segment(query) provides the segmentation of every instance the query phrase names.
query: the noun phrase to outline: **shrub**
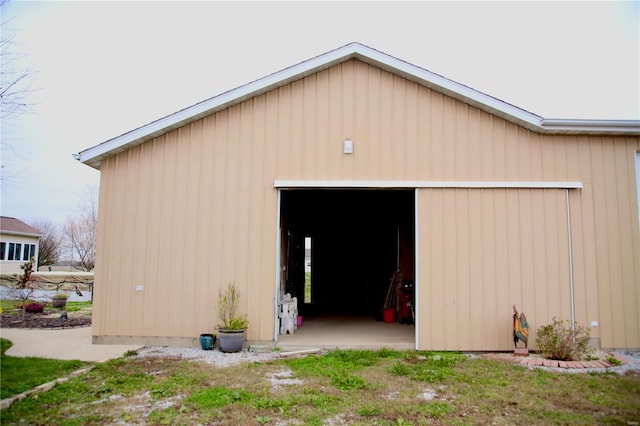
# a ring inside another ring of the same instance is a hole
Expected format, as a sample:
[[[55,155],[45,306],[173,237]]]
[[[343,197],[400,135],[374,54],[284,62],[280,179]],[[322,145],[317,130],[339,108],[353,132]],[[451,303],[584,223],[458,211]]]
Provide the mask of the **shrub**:
[[[33,302],[35,303],[30,303],[25,306],[25,311],[31,313],[42,313],[44,309],[44,308],[43,304]]]
[[[574,323],[574,329],[572,330],[570,321],[557,320],[554,316],[553,324],[542,326],[538,329],[537,334],[536,342],[539,352],[546,358],[556,360],[578,360],[583,358],[587,352],[590,334],[589,330]]]

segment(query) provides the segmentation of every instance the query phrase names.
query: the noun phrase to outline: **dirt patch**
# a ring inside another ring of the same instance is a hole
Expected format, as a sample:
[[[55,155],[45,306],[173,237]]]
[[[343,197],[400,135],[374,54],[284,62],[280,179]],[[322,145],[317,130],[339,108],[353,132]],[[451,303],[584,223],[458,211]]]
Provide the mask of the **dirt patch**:
[[[67,313],[67,320],[60,320],[60,311],[45,310],[43,313],[26,313],[23,321],[22,314],[13,312],[3,312],[0,316],[0,328],[19,328],[40,329],[63,328],[83,327],[91,325],[91,317],[86,317],[82,311],[77,312]]]

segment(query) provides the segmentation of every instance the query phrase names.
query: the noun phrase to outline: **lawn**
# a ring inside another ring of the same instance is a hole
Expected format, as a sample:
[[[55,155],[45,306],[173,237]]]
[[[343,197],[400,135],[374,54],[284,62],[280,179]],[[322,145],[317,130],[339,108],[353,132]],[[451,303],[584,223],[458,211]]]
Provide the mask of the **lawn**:
[[[64,376],[69,373],[88,365],[88,363],[75,360],[68,360],[64,361],[58,360],[27,357],[13,357],[5,355],[5,351],[11,347],[11,342],[5,339],[0,339],[0,395],[2,399],[15,395],[39,385],[56,379]]]
[[[305,280],[304,303],[310,303],[312,302],[311,297],[311,272],[305,272]]]
[[[18,402],[2,413],[2,424],[171,424],[266,425],[287,424],[320,425],[324,424],[343,425],[495,424],[499,425],[528,424],[633,424],[640,419],[640,377],[637,373],[620,376],[613,373],[575,374],[531,370],[508,363],[468,357],[458,353],[434,353],[383,349],[378,351],[331,351],[322,355],[222,368],[200,362],[167,359],[127,357],[96,365],[90,372],[59,385],[47,393]]]
[[[93,304],[89,301],[75,302],[68,301],[64,309],[68,312],[73,312],[83,310],[91,310]],[[22,302],[18,300],[4,299],[0,299],[0,308],[5,312],[14,311],[18,312]],[[46,302],[45,304],[50,307],[50,302]],[[30,300],[26,302],[28,303],[34,302]]]

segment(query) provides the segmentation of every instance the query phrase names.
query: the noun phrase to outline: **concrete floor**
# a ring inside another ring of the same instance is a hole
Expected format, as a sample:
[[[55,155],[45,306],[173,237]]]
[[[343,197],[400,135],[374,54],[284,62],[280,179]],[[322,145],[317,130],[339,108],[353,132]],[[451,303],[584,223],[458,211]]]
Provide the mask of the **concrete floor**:
[[[302,325],[292,334],[278,335],[278,346],[285,350],[317,348],[364,349],[379,349],[383,347],[397,349],[415,349],[415,325],[378,322],[372,316],[341,315],[313,315],[315,316],[304,316]]]

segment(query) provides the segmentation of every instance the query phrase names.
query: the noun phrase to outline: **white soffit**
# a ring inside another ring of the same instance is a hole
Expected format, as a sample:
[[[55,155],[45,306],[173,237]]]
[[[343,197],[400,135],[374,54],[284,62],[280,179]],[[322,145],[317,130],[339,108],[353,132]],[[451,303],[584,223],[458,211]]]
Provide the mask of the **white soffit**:
[[[273,187],[280,189],[310,189],[314,188],[319,189],[342,188],[346,189],[351,188],[421,188],[507,188],[530,189],[580,189],[583,187],[582,182],[534,181],[379,181],[355,180],[275,180]]]
[[[96,169],[100,168],[101,160],[110,156],[245,100],[351,59],[356,59],[380,68],[490,113],[535,132],[555,134],[601,134],[640,135],[640,120],[564,120],[546,119],[466,86],[379,51],[358,43],[351,43],[344,46],[272,74],[189,107],[80,152],[78,156],[78,160]]]

